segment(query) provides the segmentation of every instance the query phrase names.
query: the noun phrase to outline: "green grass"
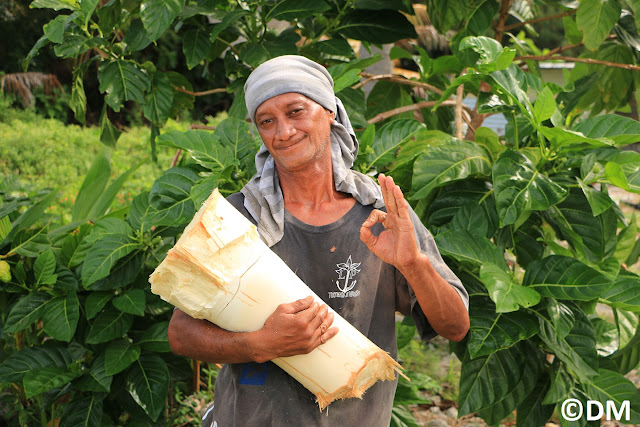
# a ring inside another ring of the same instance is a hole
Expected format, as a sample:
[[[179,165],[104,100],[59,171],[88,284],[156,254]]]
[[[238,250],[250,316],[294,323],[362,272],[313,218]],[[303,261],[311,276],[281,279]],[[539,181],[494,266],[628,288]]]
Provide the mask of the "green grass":
[[[115,208],[126,205],[140,192],[150,189],[155,179],[170,166],[175,150],[167,147],[158,147],[156,164],[152,161],[149,141],[150,129],[140,126],[124,129],[115,149],[110,149],[99,142],[99,128],[67,125],[57,120],[40,116],[32,111],[4,108],[0,105],[0,179],[20,182],[11,186],[26,194],[46,188],[51,188],[59,193],[58,202],[51,208],[51,212],[66,217],[71,211],[75,197],[90,166],[96,155],[102,150],[110,150],[112,179],[117,177],[134,165],[144,161],[124,185],[117,197]],[[174,129],[187,130],[190,124],[170,121],[162,132]]]

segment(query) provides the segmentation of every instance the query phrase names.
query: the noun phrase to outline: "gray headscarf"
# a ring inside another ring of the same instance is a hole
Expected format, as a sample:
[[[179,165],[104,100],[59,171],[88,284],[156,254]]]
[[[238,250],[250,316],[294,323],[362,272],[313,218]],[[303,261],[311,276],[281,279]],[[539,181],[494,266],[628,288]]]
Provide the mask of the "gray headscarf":
[[[342,103],[333,93],[333,79],[324,67],[302,56],[287,55],[271,59],[258,67],[251,73],[244,87],[246,104],[250,118],[255,124],[255,112],[262,103],[275,96],[290,92],[301,93],[335,114],[335,119],[331,126],[331,149],[334,181],[336,190],[350,194],[363,205],[373,204],[376,208],[382,208],[384,204],[380,188],[370,177],[350,169],[353,165],[358,151],[358,143],[349,119]],[[268,246],[272,246],[282,239],[284,231],[284,200],[274,160],[263,143],[255,158],[257,173],[241,191],[245,198],[244,205],[250,214],[257,222],[259,234]]]

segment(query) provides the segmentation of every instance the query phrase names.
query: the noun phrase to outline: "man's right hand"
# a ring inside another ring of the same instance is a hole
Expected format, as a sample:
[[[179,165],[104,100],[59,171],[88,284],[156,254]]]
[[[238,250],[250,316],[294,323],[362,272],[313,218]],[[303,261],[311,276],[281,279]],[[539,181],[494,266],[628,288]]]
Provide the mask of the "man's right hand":
[[[279,305],[274,312],[265,322],[264,326],[255,333],[253,344],[256,358],[260,361],[265,361],[280,357],[291,356],[301,354],[307,354],[336,335],[338,331],[338,327],[331,327],[334,319],[334,314],[328,311],[328,307],[314,301],[312,296],[289,303]]]

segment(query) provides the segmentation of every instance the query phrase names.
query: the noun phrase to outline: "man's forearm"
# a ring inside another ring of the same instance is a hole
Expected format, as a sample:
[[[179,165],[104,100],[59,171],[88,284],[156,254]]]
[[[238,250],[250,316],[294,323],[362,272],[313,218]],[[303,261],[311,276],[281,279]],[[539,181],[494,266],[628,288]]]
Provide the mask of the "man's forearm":
[[[195,319],[180,310],[175,310],[170,322],[168,332],[168,337],[171,348],[174,353],[194,359],[212,363],[230,363],[265,362],[264,358],[257,354],[253,344],[257,332],[231,332],[223,329],[203,319]]]
[[[458,292],[445,280],[438,274],[425,254],[421,254],[412,262],[399,270],[411,286],[422,309],[430,324],[438,334],[450,340],[461,341],[469,330],[469,317],[465,306]]]

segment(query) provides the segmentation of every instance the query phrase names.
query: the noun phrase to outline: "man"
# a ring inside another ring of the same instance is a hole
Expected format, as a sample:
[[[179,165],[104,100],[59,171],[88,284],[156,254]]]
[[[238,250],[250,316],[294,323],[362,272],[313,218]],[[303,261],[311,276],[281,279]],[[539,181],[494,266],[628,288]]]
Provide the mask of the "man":
[[[455,341],[461,340],[469,329],[468,296],[460,282],[444,263],[431,236],[411,209],[393,179],[380,174],[377,186],[371,178],[350,169],[357,154],[358,145],[344,107],[333,91],[333,82],[327,71],[319,64],[299,56],[283,56],[265,62],[251,74],[245,85],[245,95],[248,112],[264,143],[256,158],[257,173],[241,192],[230,196],[228,200],[257,226],[261,237],[315,293],[376,344],[396,358],[395,310],[413,316],[422,339],[426,340],[438,334]],[[205,425],[318,425],[337,426],[357,423],[364,426],[389,426],[396,382],[376,382],[360,399],[348,399],[332,403],[324,413],[319,411],[313,395],[295,380],[269,361],[278,357],[308,353],[340,332],[332,326],[333,316],[310,298],[279,305],[260,330],[247,333],[228,332],[204,320],[195,320],[179,310],[175,311],[169,326],[169,341],[174,352],[199,360],[225,364],[216,381],[214,404],[205,417]]]

